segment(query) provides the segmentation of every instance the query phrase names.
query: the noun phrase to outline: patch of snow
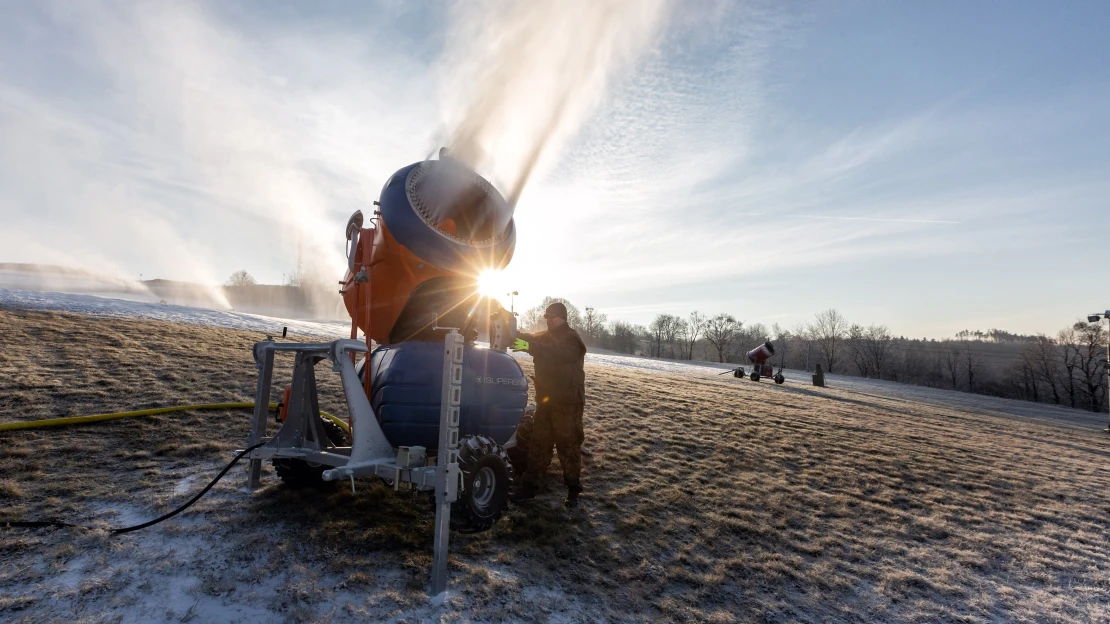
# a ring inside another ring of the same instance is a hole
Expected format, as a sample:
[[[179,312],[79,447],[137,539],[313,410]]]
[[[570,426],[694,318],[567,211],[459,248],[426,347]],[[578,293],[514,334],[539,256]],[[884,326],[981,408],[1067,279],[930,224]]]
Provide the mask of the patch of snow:
[[[80,583],[87,574],[87,568],[91,558],[86,555],[82,555],[70,560],[66,563],[66,570],[62,573],[52,577],[51,582],[56,585],[64,589],[71,590],[77,588]]]
[[[93,295],[11,289],[0,289],[0,307],[71,312],[88,315],[164,321],[196,325],[248,330],[279,336],[283,327],[288,327],[289,333],[331,340],[350,337],[350,323],[342,321],[310,321],[285,319],[245,313],[169,304],[154,303]]]
[[[429,598],[429,602],[434,606],[440,607],[445,605],[447,601],[453,593],[448,590],[445,591],[438,594]],[[458,595],[456,591],[454,594]]]
[[[195,474],[191,474],[179,480],[174,484],[173,493],[174,496],[179,496],[190,492],[193,486],[193,482],[197,479]]]
[[[89,509],[94,520],[102,520],[106,522],[113,528],[132,526],[146,522],[160,515],[131,504],[117,502],[107,503],[94,502],[89,504]]]
[[[812,387],[812,373],[791,369],[782,370],[786,380],[784,386],[777,386],[769,379],[753,382],[746,378],[735,378],[724,373],[740,366],[750,371],[750,365],[678,360],[657,359],[595,350],[586,354],[586,361],[593,364],[688,376],[750,384],[759,383],[784,390],[824,392],[828,391],[845,390],[860,395],[922,403],[970,413],[1023,418],[1072,427],[1094,430],[1106,430],[1106,414],[1054,405],[1009,399],[952,390],[905,384],[898,382],[825,373],[825,389]]]

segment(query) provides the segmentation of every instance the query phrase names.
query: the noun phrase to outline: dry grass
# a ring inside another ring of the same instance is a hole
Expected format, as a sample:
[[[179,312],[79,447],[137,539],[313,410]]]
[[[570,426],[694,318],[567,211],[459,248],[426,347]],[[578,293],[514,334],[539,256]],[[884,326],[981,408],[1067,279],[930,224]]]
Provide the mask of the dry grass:
[[[535,503],[516,508],[488,534],[453,537],[452,589],[459,592],[446,610],[430,607],[423,593],[431,554],[431,508],[422,498],[362,482],[356,496],[343,486],[326,493],[285,490],[268,474],[267,488],[246,495],[238,471],[180,520],[118,539],[96,532],[0,531],[0,619],[99,621],[147,607],[144,597],[165,595],[167,578],[188,583],[189,603],[152,618],[203,621],[204,613],[186,611],[192,599],[264,609],[288,621],[411,620],[559,620],[1088,622],[1110,620],[1110,562],[1103,533],[1110,513],[1107,439],[1097,433],[843,391],[678,376],[591,365],[588,376],[587,440],[596,453],[586,466],[584,507],[571,513],[557,506],[562,488],[554,486]],[[0,309],[0,419],[44,418],[194,402],[251,400],[256,376],[248,347],[260,336],[248,332]],[[0,448],[0,519],[56,517],[114,524],[146,518],[183,498],[174,485],[199,470],[194,490],[247,438],[247,412],[168,415],[72,428],[5,433]],[[323,407],[343,414],[341,396],[329,373],[323,388]]]

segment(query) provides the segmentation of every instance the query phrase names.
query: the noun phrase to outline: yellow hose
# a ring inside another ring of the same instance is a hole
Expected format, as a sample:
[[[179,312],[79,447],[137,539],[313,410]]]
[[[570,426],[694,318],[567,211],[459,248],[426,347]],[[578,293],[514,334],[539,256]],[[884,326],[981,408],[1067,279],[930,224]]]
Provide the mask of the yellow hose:
[[[141,416],[148,416],[179,411],[204,410],[253,409],[256,405],[252,402],[236,403],[205,404],[168,407],[116,413],[61,418],[0,424],[0,432],[18,430],[81,424]],[[328,413],[321,411],[320,414],[334,423],[350,435],[350,428],[346,422]],[[277,407],[277,403],[270,403],[268,408],[273,409]]]

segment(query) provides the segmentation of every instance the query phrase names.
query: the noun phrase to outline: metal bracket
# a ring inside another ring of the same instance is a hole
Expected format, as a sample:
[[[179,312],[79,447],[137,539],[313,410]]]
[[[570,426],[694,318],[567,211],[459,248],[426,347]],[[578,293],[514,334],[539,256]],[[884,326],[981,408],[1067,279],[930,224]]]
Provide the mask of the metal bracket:
[[[253,351],[259,373],[250,443],[261,442],[265,433],[275,353],[279,351],[294,353],[296,357],[287,416],[278,432],[263,446],[250,452],[248,483],[251,488],[259,487],[262,460],[273,458],[296,458],[332,466],[321,474],[324,480],[349,480],[354,494],[354,477],[376,476],[393,480],[395,490],[404,482],[421,491],[435,490],[436,512],[433,565],[430,589],[432,595],[442,594],[447,589],[447,567],[451,504],[457,500],[461,487],[461,473],[458,463],[459,419],[462,394],[464,340],[457,328],[441,328],[449,330],[444,339],[443,374],[439,447],[437,465],[427,466],[423,447],[409,447],[399,454],[385,437],[353,364],[353,352],[370,352],[366,344],[350,339],[317,344],[258,342]],[[351,416],[354,440],[351,447],[332,447],[321,425],[314,366],[326,358],[339,373]]]

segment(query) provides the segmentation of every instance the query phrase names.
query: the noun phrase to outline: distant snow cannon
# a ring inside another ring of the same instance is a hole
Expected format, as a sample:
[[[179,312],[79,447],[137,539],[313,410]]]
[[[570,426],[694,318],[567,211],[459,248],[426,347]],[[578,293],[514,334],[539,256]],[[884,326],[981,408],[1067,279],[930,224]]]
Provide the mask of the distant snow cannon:
[[[749,361],[750,362],[755,365],[761,365],[773,356],[775,352],[773,345],[770,341],[766,341],[761,345],[751,350],[746,354]]]
[[[746,353],[746,357],[753,366],[749,376],[752,381],[758,382],[763,376],[772,377],[776,384],[782,384],[785,380],[781,365],[778,374],[774,373],[773,365],[767,363],[775,353],[774,345],[769,341],[765,341],[764,343]],[[738,367],[724,373],[731,372],[738,378],[745,377],[745,371],[743,367]]]
[[[361,210],[353,214],[347,225],[348,270],[342,282],[344,303],[353,320],[352,338],[357,328],[379,344],[392,344],[425,337],[437,326],[456,327],[472,335],[489,316],[500,314],[503,323],[508,318],[500,309],[479,310],[478,277],[482,272],[502,270],[513,257],[516,235],[512,207],[486,179],[441,151],[440,160],[427,160],[404,167],[390,177],[382,189],[375,217],[367,228]],[[486,306],[501,308],[496,302],[485,302]]]

